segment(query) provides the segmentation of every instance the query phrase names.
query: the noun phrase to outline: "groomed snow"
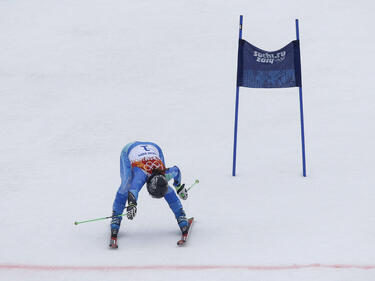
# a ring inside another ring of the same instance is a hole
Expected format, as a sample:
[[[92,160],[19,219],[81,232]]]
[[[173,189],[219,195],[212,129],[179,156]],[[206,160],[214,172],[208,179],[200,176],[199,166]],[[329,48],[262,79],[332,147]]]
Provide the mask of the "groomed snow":
[[[375,240],[374,137],[375,101],[373,87],[374,4],[370,1],[233,1],[205,1],[35,0],[1,0],[0,5],[0,115],[2,135],[0,139],[0,280],[180,280],[332,281],[336,280],[375,281]],[[145,190],[140,193],[136,221],[123,221],[118,250],[108,250],[109,220],[74,226],[74,221],[111,215],[113,200],[119,184],[119,157],[124,144],[135,140],[154,141],[162,147],[168,166],[177,165],[181,168],[184,182],[190,185],[197,177],[201,183],[192,189],[184,206],[188,215],[196,218],[189,245],[181,249],[176,246],[179,232],[173,215],[164,201],[150,198]],[[295,39],[294,19],[299,18],[301,42],[308,177],[302,178],[298,89],[261,90],[241,88],[238,144],[237,177],[231,177],[238,28],[239,14],[244,14],[243,38],[262,49],[275,50]]]

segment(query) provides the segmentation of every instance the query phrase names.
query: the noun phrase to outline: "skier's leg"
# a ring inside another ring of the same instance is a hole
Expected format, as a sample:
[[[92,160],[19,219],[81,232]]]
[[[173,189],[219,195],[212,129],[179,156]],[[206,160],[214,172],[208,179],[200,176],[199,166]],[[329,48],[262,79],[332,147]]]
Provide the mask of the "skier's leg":
[[[127,158],[127,151],[124,149],[121,154],[120,161],[120,168],[121,184],[117,192],[113,205],[113,209],[112,216],[117,216],[122,214],[127,200],[128,195],[128,191],[130,187],[131,183],[132,174],[130,162]],[[111,229],[116,230],[115,233],[117,234],[121,224],[122,216],[112,218],[111,225]]]
[[[166,195],[164,197],[174,214],[178,224],[180,228],[183,233],[187,231],[188,227],[188,223],[185,212],[181,203],[179,199],[173,189],[169,186],[168,187],[168,191]]]
[[[147,180],[147,175],[138,167],[134,167],[132,171],[132,176],[131,185],[127,190],[133,194],[135,198],[136,202],[138,199],[138,194]]]
[[[118,229],[120,228],[120,225],[122,220],[122,216],[118,216],[122,214],[124,209],[125,209],[125,205],[127,200],[128,195],[127,191],[124,195],[121,191],[122,187],[121,185],[120,187],[117,193],[116,192],[116,197],[113,204],[113,209],[112,216],[117,216],[119,217],[113,217],[111,223],[111,228]]]

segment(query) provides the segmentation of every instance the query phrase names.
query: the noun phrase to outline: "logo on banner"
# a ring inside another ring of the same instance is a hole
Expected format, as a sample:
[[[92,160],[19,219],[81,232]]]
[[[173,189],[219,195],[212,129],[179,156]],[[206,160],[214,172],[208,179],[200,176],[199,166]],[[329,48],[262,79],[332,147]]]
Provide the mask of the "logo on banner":
[[[256,61],[260,63],[269,64],[279,63],[285,60],[286,55],[286,51],[276,52],[278,53],[272,53],[264,52],[254,51],[253,56],[256,57]]]

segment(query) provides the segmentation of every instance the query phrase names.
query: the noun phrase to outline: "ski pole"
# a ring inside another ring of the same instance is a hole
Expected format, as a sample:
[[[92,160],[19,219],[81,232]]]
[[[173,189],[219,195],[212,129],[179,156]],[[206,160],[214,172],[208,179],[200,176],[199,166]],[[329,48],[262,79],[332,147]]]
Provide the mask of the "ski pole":
[[[126,213],[124,213],[124,214],[112,216],[102,217],[103,218],[98,218],[82,221],[75,221],[74,224],[76,225],[84,223],[91,222],[95,221],[108,219],[116,217],[121,217],[126,215]]]
[[[188,191],[197,184],[199,183],[199,181],[197,178],[194,183],[188,188],[187,187],[187,191]]]
[[[82,221],[75,221],[74,224],[76,225],[84,223],[92,222],[102,220],[108,219],[116,217],[121,217],[126,215],[126,213],[123,214],[114,216],[110,216],[98,218]],[[193,184],[189,187],[187,188],[187,192],[188,191],[197,184],[200,182],[198,181],[200,180],[196,179]]]

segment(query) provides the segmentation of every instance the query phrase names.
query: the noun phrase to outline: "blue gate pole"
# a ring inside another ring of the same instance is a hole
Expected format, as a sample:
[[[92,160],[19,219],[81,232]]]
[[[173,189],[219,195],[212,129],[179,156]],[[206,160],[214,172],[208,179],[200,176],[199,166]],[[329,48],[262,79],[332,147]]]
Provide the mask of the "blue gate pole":
[[[301,135],[302,147],[302,151],[303,171],[303,176],[306,177],[306,164],[305,149],[305,145],[304,126],[304,121],[303,106],[302,87],[302,70],[301,72],[301,84],[299,87],[299,93],[300,109],[301,129]],[[296,28],[296,35],[298,41],[299,39],[299,24],[298,19],[295,20]]]
[[[234,135],[234,140],[233,157],[233,161],[232,176],[235,176],[236,172],[236,162],[237,142],[237,136],[238,122],[238,118],[239,98],[239,86],[237,82],[236,87],[236,95],[235,112],[235,116]],[[242,33],[243,17],[244,16],[240,15],[239,34],[239,40],[242,39]],[[238,66],[238,62],[237,60],[237,64]]]

